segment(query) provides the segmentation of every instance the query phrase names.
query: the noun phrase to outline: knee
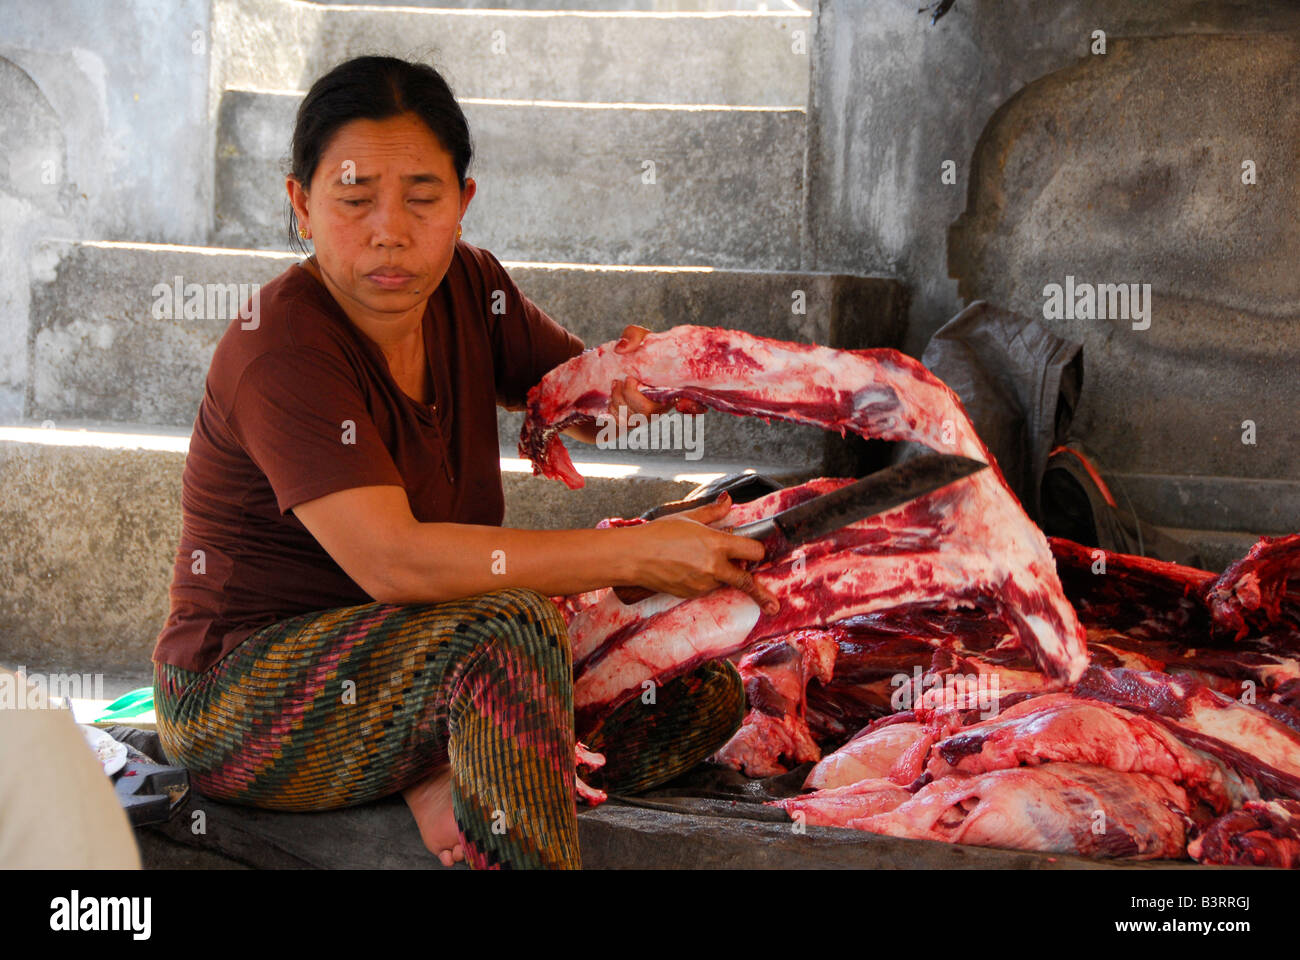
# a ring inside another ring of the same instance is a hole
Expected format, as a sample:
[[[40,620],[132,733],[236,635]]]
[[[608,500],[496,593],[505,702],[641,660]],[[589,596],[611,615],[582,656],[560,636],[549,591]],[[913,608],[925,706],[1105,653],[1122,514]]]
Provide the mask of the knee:
[[[521,646],[533,649],[544,655],[558,657],[568,666],[571,656],[566,624],[558,608],[549,598],[535,590],[524,588],[507,588],[485,596],[497,608],[491,619],[506,621],[512,628],[501,633],[514,646]]]

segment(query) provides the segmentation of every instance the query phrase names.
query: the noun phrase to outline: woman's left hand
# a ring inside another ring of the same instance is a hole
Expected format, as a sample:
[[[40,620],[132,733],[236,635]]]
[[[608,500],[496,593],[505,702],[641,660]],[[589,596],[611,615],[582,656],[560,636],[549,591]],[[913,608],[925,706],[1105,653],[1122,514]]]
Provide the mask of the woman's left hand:
[[[648,399],[641,391],[641,384],[634,376],[612,382],[608,412],[622,422],[631,414],[638,414],[648,417],[674,410],[687,414],[703,413],[707,408],[691,400],[683,398],[673,402],[657,403]],[[636,351],[651,331],[639,325],[628,325],[614,348],[616,353],[625,354]],[[599,431],[599,424],[592,424],[565,432],[585,442],[594,443]]]

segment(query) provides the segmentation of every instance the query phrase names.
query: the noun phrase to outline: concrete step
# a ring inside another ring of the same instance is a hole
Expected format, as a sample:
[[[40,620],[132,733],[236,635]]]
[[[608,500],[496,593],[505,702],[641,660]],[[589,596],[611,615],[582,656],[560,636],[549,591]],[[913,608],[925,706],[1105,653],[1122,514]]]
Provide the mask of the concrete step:
[[[389,7],[394,6],[474,10],[498,8],[507,3],[512,10],[544,11],[548,12],[583,11],[605,12],[614,11],[675,12],[784,11],[807,12],[811,7],[811,0],[368,0],[367,6]],[[308,4],[332,4],[335,0],[301,0]]]
[[[1201,568],[1219,573],[1232,563],[1241,558],[1259,541],[1259,535],[1243,532],[1206,530],[1159,526],[1162,532],[1196,548],[1202,559]]]
[[[7,532],[0,583],[0,663],[52,670],[93,670],[134,676],[147,669],[155,638],[168,613],[168,589],[181,526],[181,478],[188,441],[187,431],[164,427],[86,424],[50,429],[28,424],[0,427],[0,526]],[[743,465],[712,462],[682,466],[608,455],[584,447],[585,456],[576,456],[578,468],[589,480],[580,492],[532,475],[530,466],[503,449],[502,464],[507,526],[538,529],[587,528],[609,515],[633,516],[654,505],[682,497],[700,483],[744,469]],[[808,477],[812,470],[761,465],[758,469],[788,483]]]
[[[39,422],[80,420],[152,423],[188,428],[193,424],[213,350],[237,306],[196,319],[160,320],[153,316],[154,285],[195,284],[260,284],[271,280],[298,259],[288,254],[144,244],[49,241],[38,254],[45,267],[32,288],[27,416]],[[544,310],[591,346],[617,338],[629,321],[657,330],[681,323],[726,325],[773,338],[856,348],[894,345],[901,339],[906,289],[895,280],[808,273],[669,268],[609,267],[504,262],[519,287]],[[763,423],[719,414],[706,418],[704,459],[747,463],[818,463],[841,440],[815,428]],[[507,446],[516,443],[521,417],[502,413],[500,438]],[[804,290],[806,314],[792,314],[793,294]]]
[[[458,97],[607,102],[806,106],[815,18],[808,11],[773,2],[766,13],[732,3],[709,10],[687,6],[680,12],[650,5],[613,7],[544,3],[525,8],[513,3],[426,6],[369,4],[324,6],[284,0],[215,0],[212,18],[214,76],[220,89],[304,90],[336,64],[356,55],[382,53],[435,64]]]
[[[1260,534],[1279,535],[1300,532],[1300,479],[1263,479],[1244,477],[1148,474],[1103,471],[1103,476],[1121,510],[1134,512],[1144,520],[1158,526],[1185,528],[1208,533],[1223,532],[1234,535],[1242,531],[1256,531]]]
[[[462,102],[477,149],[469,171],[478,188],[463,221],[466,239],[504,258],[585,263],[705,265],[728,268],[798,269],[804,200],[805,110],[785,107],[659,106],[587,103],[468,100]],[[232,90],[222,93],[216,131],[215,242],[229,246],[287,249],[285,170],[299,94]]]

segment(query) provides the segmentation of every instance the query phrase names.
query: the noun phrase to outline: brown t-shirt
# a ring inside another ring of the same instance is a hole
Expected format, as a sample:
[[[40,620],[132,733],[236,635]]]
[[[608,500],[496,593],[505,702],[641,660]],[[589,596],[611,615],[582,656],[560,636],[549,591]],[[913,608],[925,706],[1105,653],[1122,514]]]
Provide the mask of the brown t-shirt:
[[[294,506],[339,490],[368,485],[403,485],[417,521],[501,525],[504,513],[496,423],[496,403],[519,404],[545,373],[583,349],[583,344],[526,298],[491,253],[459,240],[445,277],[429,299],[422,327],[435,403],[426,406],[407,395],[393,380],[380,346],[354,326],[321,282],[297,263],[261,288],[258,323],[234,318],[214,352],[185,464],[182,499],[183,527],[170,591],[171,607],[152,659],[199,672],[211,667],[258,628],[302,613],[371,602],[371,598],[334,561],[291,511]]]

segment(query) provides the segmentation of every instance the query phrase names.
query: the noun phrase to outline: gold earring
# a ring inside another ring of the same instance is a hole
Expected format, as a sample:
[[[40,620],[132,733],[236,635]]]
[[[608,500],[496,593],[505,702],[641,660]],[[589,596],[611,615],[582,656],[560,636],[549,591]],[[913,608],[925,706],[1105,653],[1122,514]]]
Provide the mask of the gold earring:
[[[458,228],[457,239],[460,239],[462,235],[463,231],[462,227],[458,224]]]
[[[301,239],[307,239],[308,235],[305,229],[299,226],[298,230],[298,234]]]

